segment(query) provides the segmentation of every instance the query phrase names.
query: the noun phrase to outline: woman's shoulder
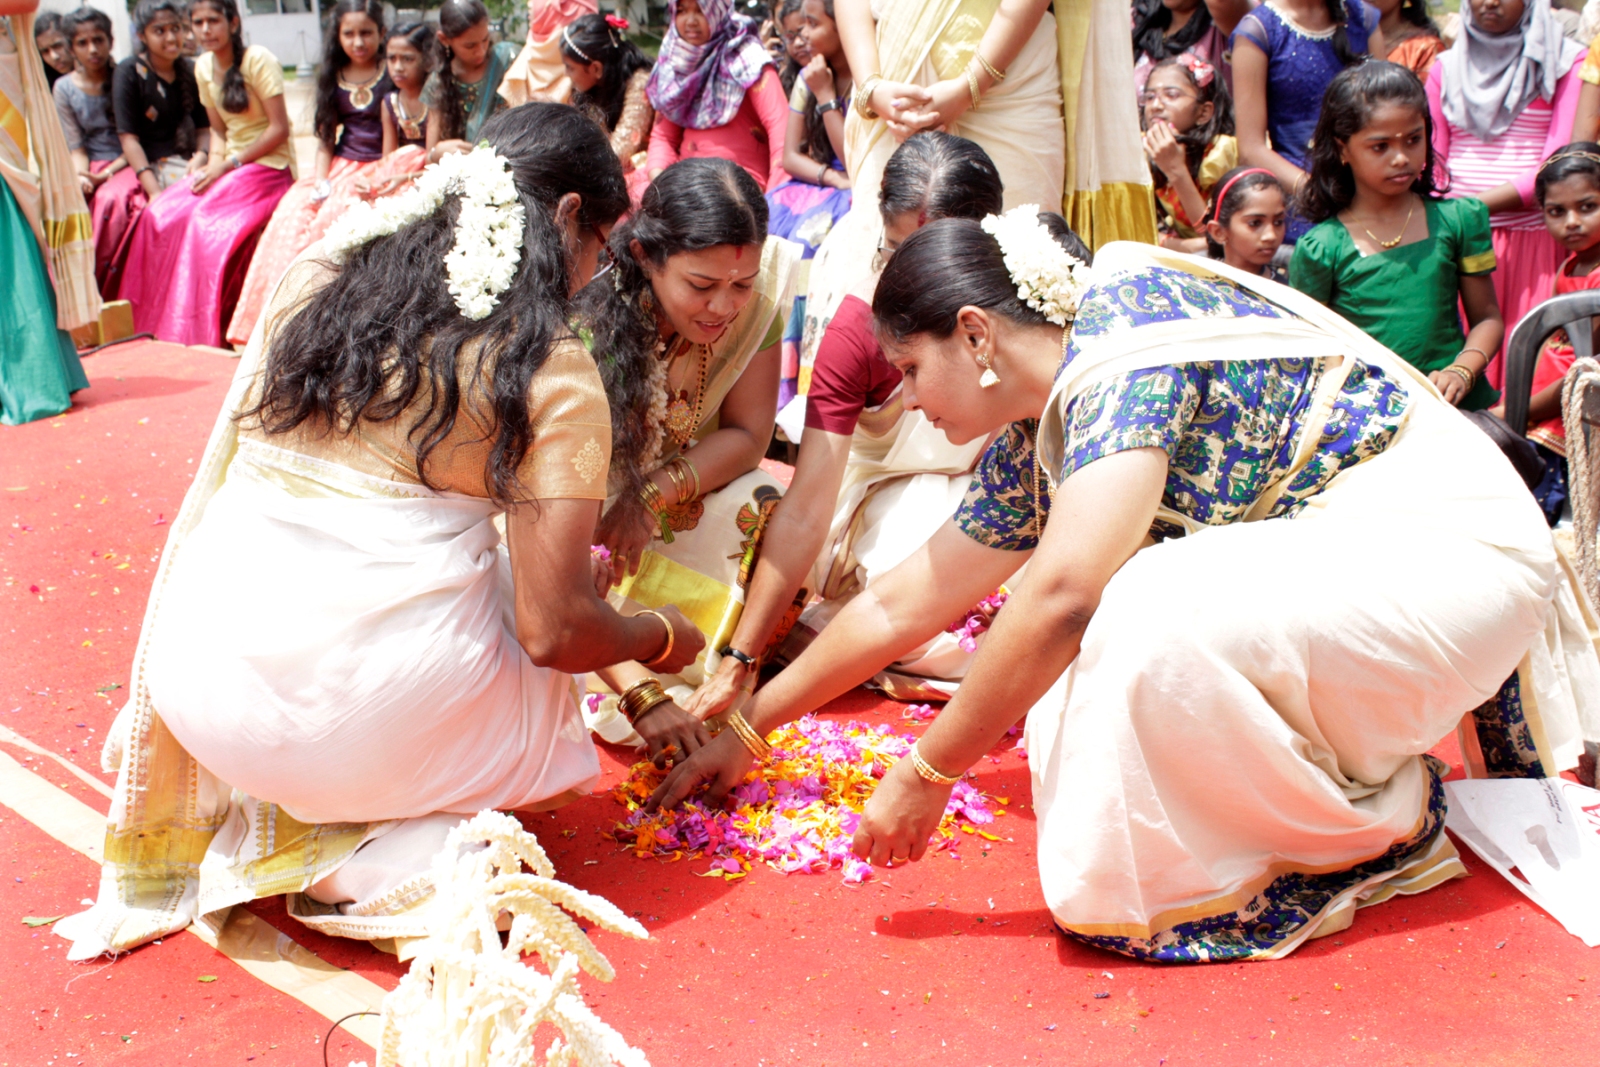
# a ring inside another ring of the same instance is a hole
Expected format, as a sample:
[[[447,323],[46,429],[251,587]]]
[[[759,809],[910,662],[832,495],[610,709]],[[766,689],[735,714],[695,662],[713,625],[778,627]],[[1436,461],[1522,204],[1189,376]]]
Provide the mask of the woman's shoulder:
[[[193,59],[193,72],[197,79],[209,81],[213,78],[215,66],[215,59],[213,54],[209,51],[201,54]]]
[[[1426,209],[1432,218],[1442,221],[1445,226],[1456,234],[1463,236],[1481,235],[1487,239],[1490,230],[1489,211],[1486,204],[1476,197],[1465,196],[1426,201]]]
[[[1216,184],[1224,174],[1238,166],[1238,149],[1236,136],[1226,134],[1218,134],[1209,144],[1202,160],[1196,179],[1197,183],[1202,190],[1208,190]]]
[[[1331,216],[1312,226],[1299,240],[1295,246],[1295,255],[1299,256],[1303,252],[1319,260],[1325,260],[1343,251],[1345,247],[1351,245],[1348,228],[1337,216]]]

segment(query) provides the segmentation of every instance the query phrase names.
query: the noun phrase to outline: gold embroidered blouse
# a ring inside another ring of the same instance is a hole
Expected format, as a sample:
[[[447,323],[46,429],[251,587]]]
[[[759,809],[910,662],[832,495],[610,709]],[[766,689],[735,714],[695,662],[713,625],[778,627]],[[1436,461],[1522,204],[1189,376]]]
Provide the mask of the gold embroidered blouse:
[[[585,346],[575,337],[557,342],[529,386],[528,403],[535,443],[518,470],[521,496],[534,499],[604,499],[611,448],[611,431],[608,402],[598,371]],[[349,434],[328,434],[307,425],[283,435],[269,435],[256,420],[241,421],[239,434],[383,478],[420,484],[414,449],[406,436],[428,401],[421,393],[408,410],[397,418],[383,423],[361,421]],[[451,434],[430,454],[429,478],[437,489],[479,497],[489,496],[484,469],[493,443],[482,386],[471,386],[464,378],[462,406]],[[268,336],[333,276],[331,271],[308,259],[293,265],[265,314]],[[459,360],[466,375],[475,362],[472,352],[464,349]],[[259,385],[248,392],[242,406],[247,411],[259,398]]]
[[[625,173],[634,169],[633,156],[646,149],[653,124],[654,111],[646,93],[646,87],[651,73],[647,70],[639,70],[632,75],[626,88],[623,108],[617,124],[611,135],[610,145],[622,164]]]

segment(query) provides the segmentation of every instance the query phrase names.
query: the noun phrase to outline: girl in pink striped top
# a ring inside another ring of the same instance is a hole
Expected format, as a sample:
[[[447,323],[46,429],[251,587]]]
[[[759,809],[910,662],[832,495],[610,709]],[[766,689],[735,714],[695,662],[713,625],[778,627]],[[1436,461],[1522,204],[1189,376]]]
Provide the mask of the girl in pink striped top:
[[[1550,11],[1549,0],[1470,0],[1463,6],[1462,35],[1453,49],[1440,55],[1425,85],[1432,114],[1435,154],[1445,166],[1451,196],[1475,196],[1489,207],[1493,247],[1499,266],[1492,278],[1508,334],[1525,314],[1548,296],[1563,256],[1533,202],[1534,181],[1543,160],[1569,140],[1580,90],[1579,65],[1585,54],[1582,47],[1566,39]],[[1485,375],[1497,389],[1504,374],[1498,352]]]

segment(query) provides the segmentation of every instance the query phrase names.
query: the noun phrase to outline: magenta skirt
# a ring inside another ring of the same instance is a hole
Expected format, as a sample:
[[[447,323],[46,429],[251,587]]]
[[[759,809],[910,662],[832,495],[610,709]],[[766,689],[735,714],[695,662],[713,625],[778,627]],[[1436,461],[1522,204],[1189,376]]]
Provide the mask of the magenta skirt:
[[[169,188],[147,208],[134,230],[119,295],[131,302],[136,330],[153,332],[158,339],[175,343],[221,346],[225,325],[238,298],[256,242],[293,178],[288,169],[248,164],[225,176],[202,195],[192,193],[192,176]]]
[[[1539,304],[1553,296],[1555,280],[1566,253],[1543,227],[1536,230],[1511,230],[1491,227],[1491,237],[1498,266],[1491,277],[1505,326],[1505,336],[1508,341],[1517,323]],[[1495,389],[1503,388],[1504,360],[1497,352],[1487,368],[1485,376]]]

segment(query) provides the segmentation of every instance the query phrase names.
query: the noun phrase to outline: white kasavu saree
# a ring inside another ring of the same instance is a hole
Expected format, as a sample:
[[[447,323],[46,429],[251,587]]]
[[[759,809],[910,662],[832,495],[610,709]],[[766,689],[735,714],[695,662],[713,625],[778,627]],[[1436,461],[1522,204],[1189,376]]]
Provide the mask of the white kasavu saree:
[[[1075,661],[1029,713],[1025,735],[1037,808],[1040,876],[1049,908],[1069,936],[1136,957],[1167,961],[1273,958],[1349,925],[1355,909],[1465,873],[1443,825],[1442,764],[1424,754],[1472,712],[1493,774],[1550,775],[1575,763],[1584,737],[1599,733],[1600,666],[1579,594],[1527,489],[1495,447],[1404,361],[1305,295],[1215,263],[1139,244],[1115,243],[1098,252],[1093,293],[1078,311],[1073,347],[1039,427],[1040,456],[1046,473],[1062,470],[1067,406],[1090,385],[1148,368],[1212,361],[1323,359],[1324,373],[1294,452],[1294,465],[1233,524],[1206,526],[1163,505],[1157,519],[1188,531],[1138,552],[1109,582]],[[1264,519],[1315,445],[1342,374],[1356,360],[1377,368],[1410,397],[1389,447],[1343,470],[1288,516]],[[1231,314],[1217,284],[1273,304],[1272,317]],[[1152,269],[1200,282],[1144,285]]]
[[[588,790],[598,779],[598,760],[578,709],[574,678],[532,664],[515,639],[509,560],[493,521],[501,510],[488,499],[387,478],[240,434],[236,419],[264,365],[264,334],[271,312],[256,327],[162,555],[135,657],[130,695],[107,740],[103,766],[117,772],[98,903],[57,925],[76,960],[128,949],[201,920],[219,928],[232,904],[287,893],[289,913],[322,932],[371,940],[424,936],[430,861],[452,826],[480,809],[549,806]],[[536,442],[524,475],[564,496],[603,497],[611,437],[603,390],[589,354],[574,340],[555,350],[530,391]],[[289,270],[273,303],[282,309],[286,290],[306,274],[298,267]]]

